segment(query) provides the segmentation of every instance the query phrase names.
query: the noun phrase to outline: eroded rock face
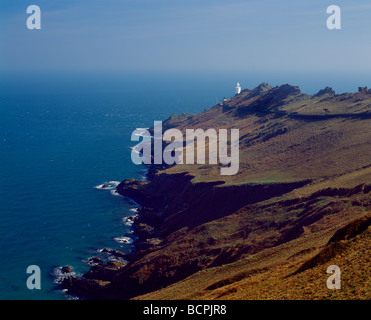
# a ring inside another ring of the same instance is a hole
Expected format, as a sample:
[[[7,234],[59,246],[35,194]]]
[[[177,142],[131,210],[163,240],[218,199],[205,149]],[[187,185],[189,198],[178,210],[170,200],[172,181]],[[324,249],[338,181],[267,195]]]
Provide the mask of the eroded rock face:
[[[117,192],[122,195],[126,196],[133,199],[134,201],[142,203],[146,203],[148,201],[146,193],[144,192],[143,191],[148,182],[144,181],[141,181],[133,179],[127,179],[123,181],[116,187]]]
[[[368,90],[369,92],[368,87],[359,87],[358,90],[360,92],[368,92]]]
[[[102,265],[104,264],[103,260],[98,257],[92,257],[88,259],[88,263],[91,265]]]
[[[92,279],[106,281],[112,281],[113,277],[115,276],[116,272],[120,270],[126,266],[126,263],[122,262],[112,261],[110,261],[105,264],[98,264],[91,267],[89,271],[82,276],[86,279]]]
[[[104,264],[100,258],[94,258],[98,263],[92,266],[89,271],[84,274],[81,278],[70,276],[62,280],[61,286],[63,289],[67,289],[69,294],[78,296],[83,298],[90,299],[102,299],[106,293],[106,289],[107,287],[120,270],[124,268],[127,264],[123,262],[111,261]]]
[[[334,90],[330,87],[325,87],[325,88],[321,90],[313,96],[315,97],[319,97],[327,95],[328,96],[335,96],[336,94]]]
[[[65,273],[71,273],[72,271],[71,267],[67,266],[63,266],[61,269],[62,272]]]
[[[92,279],[85,279],[69,276],[68,278],[64,279],[61,285],[63,289],[67,289],[69,294],[77,296],[81,298],[82,297],[86,299],[101,299],[103,293],[105,288],[110,282]]]

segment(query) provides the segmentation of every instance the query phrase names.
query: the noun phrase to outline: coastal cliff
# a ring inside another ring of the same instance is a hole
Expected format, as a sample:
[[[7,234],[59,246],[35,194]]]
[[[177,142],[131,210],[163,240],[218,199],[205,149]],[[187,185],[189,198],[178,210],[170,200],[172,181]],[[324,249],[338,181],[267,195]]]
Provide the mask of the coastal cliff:
[[[218,169],[211,165],[176,165],[169,168],[150,166],[149,181],[125,180],[117,186],[117,192],[136,201],[141,206],[134,222],[135,251],[125,257],[128,263],[98,263],[81,278],[69,277],[62,282],[62,287],[83,298],[96,299],[218,298],[222,290],[224,299],[242,289],[234,285],[238,282],[277,269],[276,285],[288,281],[290,274],[303,280],[312,269],[324,262],[315,258],[315,254],[324,249],[337,231],[369,215],[371,211],[371,155],[370,140],[371,91],[363,88],[356,93],[337,94],[329,87],[312,96],[301,93],[300,88],[286,85],[273,88],[265,83],[252,90],[247,90],[197,115],[188,114],[171,117],[164,122],[166,128],[177,128],[183,132],[187,128],[238,128],[240,132],[240,170],[236,176],[220,176]],[[364,228],[357,233],[367,238],[368,219]],[[276,268],[286,263],[288,267],[287,274]],[[347,251],[357,244],[347,239]],[[310,268],[299,268],[307,262],[312,260]],[[225,293],[225,286],[232,286],[234,290]],[[292,297],[301,297],[297,291]],[[244,295],[234,295],[238,300]]]

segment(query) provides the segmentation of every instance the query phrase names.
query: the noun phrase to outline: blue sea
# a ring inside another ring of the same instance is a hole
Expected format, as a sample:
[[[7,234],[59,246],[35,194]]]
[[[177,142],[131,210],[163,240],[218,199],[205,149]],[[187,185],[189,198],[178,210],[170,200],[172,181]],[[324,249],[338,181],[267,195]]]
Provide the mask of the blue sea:
[[[191,78],[175,79],[170,76],[108,75],[58,75],[43,74],[36,77],[15,75],[4,79],[0,90],[0,179],[1,183],[0,192],[0,299],[69,299],[56,285],[61,266],[70,265],[76,275],[80,275],[88,270],[87,258],[100,255],[99,250],[107,248],[128,252],[132,245],[126,241],[132,239],[131,228],[124,218],[135,214],[136,204],[115,194],[113,189],[116,184],[126,178],[144,179],[146,167],[133,165],[129,148],[138,142],[131,142],[131,132],[137,128],[150,127],[155,120],[165,120],[171,113],[198,112],[213,105],[220,96],[219,88],[208,92],[202,88],[202,81],[196,85]],[[29,265],[38,265],[41,270],[41,290],[29,290],[26,285],[27,276],[26,270]],[[101,184],[108,184],[112,189],[98,189]],[[229,93],[233,93],[233,84]]]
[[[48,73],[16,74],[1,75],[0,84],[0,252],[0,299],[71,299],[57,287],[61,266],[70,265],[77,276],[88,270],[87,258],[103,254],[100,249],[109,248],[127,252],[132,249],[131,225],[124,219],[135,214],[136,204],[115,194],[114,186],[123,179],[130,178],[144,179],[146,167],[133,165],[129,148],[137,143],[130,140],[131,134],[136,128],[151,127],[154,120],[163,120],[173,113],[191,112],[197,113],[214,105],[224,97],[233,96],[236,82],[253,87],[268,79],[264,76],[241,79],[232,75],[152,74],[120,73],[111,74]],[[27,276],[26,270],[29,265],[38,265],[41,270],[41,290],[29,290],[26,285]],[[325,86],[312,81],[302,82],[307,93],[313,93]],[[290,82],[283,76],[271,80],[273,85]],[[356,89],[340,82],[339,88],[351,90]],[[100,189],[101,184],[108,184],[110,188]]]

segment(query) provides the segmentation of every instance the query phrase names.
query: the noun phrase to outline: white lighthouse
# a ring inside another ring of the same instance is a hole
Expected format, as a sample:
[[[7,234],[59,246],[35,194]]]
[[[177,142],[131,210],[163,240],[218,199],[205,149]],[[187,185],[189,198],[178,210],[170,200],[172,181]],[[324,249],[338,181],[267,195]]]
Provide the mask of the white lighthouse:
[[[239,83],[238,82],[235,88],[236,90],[236,94],[240,94],[241,92],[241,87]]]

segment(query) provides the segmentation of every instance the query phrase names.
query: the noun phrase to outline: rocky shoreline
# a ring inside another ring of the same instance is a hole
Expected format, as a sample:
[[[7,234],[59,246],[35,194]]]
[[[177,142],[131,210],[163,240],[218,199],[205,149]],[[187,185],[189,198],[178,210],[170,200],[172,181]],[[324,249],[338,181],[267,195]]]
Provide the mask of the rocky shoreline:
[[[179,270],[170,271],[178,264],[163,267],[164,273],[157,274],[149,270],[147,276],[140,273],[148,268],[142,260],[148,255],[166,246],[179,235],[204,223],[231,213],[241,207],[250,203],[254,203],[277,196],[308,184],[310,180],[286,183],[263,185],[222,186],[225,182],[199,183],[192,183],[193,176],[186,173],[172,175],[162,174],[153,174],[151,178],[146,181],[127,179],[121,182],[116,189],[119,194],[133,200],[139,204],[138,214],[133,220],[134,249],[131,253],[127,254],[108,249],[102,249],[125,260],[128,263],[112,261],[105,263],[97,257],[90,258],[96,263],[80,278],[69,276],[62,281],[61,285],[68,293],[84,299],[129,299],[140,294],[146,293],[179,280],[203,268],[203,266],[186,262],[179,263]],[[173,213],[179,213],[179,217],[175,218]],[[204,208],[202,203],[207,204],[208,208]],[[216,258],[220,252],[214,252]],[[199,214],[199,210],[203,211],[203,215]],[[223,263],[223,259],[217,263]],[[140,279],[146,277],[145,281]],[[152,173],[156,172],[152,168]],[[159,266],[163,262],[159,261]]]
[[[100,299],[102,298],[115,299],[114,296],[107,295],[105,288],[113,279],[117,273],[125,267],[142,251],[161,243],[162,239],[153,237],[155,233],[155,228],[147,223],[155,224],[155,219],[149,218],[155,209],[156,205],[152,202],[153,207],[148,207],[153,199],[149,199],[145,192],[143,192],[143,187],[151,181],[159,169],[163,169],[155,165],[149,165],[145,175],[146,179],[145,181],[133,179],[127,179],[118,184],[114,189],[118,194],[127,198],[131,201],[136,202],[139,206],[137,210],[137,215],[126,218],[132,225],[135,238],[131,252],[125,254],[120,251],[107,248],[102,248],[99,252],[108,254],[114,258],[114,261],[110,261],[105,262],[99,257],[95,256],[88,259],[88,264],[91,268],[80,277],[75,277],[70,266],[65,266],[61,267],[61,272],[63,277],[60,283],[61,288],[65,290],[67,294],[82,299]]]
[[[105,262],[99,257],[95,256],[89,258],[87,262],[90,267],[91,268],[80,277],[75,276],[70,266],[63,266],[60,268],[62,276],[62,280],[59,282],[61,287],[67,294],[80,299],[100,299],[105,287],[112,280],[116,273],[126,266],[131,261],[137,250],[146,247],[145,242],[145,235],[142,230],[138,227],[139,222],[138,215],[126,217],[128,221],[133,225],[133,234],[135,237],[133,244],[133,249],[127,254],[117,250],[106,248],[104,248],[98,251],[109,255],[114,258]],[[140,193],[135,192],[135,188],[133,188],[134,193],[125,192],[123,187],[129,181],[134,183],[140,185],[142,181],[132,179],[128,179],[123,181],[115,187],[115,190],[118,194],[138,203],[141,201]],[[149,177],[155,173],[155,170],[150,168],[145,174],[147,183],[149,181]],[[138,207],[138,212],[143,209],[142,207]],[[103,189],[107,185],[102,185]]]

